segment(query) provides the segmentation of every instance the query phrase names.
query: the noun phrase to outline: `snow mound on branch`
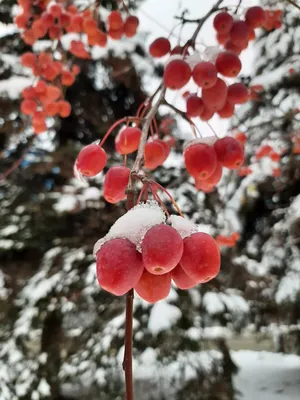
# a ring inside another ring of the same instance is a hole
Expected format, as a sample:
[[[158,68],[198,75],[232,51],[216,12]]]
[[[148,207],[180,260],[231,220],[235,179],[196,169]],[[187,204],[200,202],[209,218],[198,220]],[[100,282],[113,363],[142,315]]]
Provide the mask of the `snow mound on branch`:
[[[126,213],[126,214],[119,218],[111,228],[105,237],[96,242],[93,253],[95,257],[100,248],[109,240],[117,238],[122,238],[127,239],[136,245],[138,251],[141,251],[141,243],[146,232],[152,227],[156,225],[166,223],[166,217],[163,211],[156,201],[146,201],[148,202],[139,204]]]
[[[174,215],[169,216],[169,220],[173,228],[176,229],[183,239],[189,236],[194,233],[198,232],[198,227],[192,222],[180,216]]]

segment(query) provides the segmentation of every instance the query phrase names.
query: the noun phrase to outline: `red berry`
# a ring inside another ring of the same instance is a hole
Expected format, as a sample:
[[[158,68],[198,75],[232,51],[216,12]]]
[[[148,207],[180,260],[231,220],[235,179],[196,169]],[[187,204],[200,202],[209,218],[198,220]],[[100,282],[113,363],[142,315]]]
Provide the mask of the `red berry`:
[[[120,29],[109,29],[108,32],[109,37],[114,40],[118,40],[121,39],[124,33],[124,30],[122,26]]]
[[[159,58],[164,56],[169,53],[171,49],[171,45],[168,39],[163,37],[160,37],[153,41],[149,48],[149,52],[151,56],[155,58]]]
[[[199,143],[188,146],[185,150],[184,153],[184,159],[187,171],[192,176],[197,179],[206,179],[210,177],[213,173],[217,165],[217,158],[214,149],[206,144]]]
[[[71,113],[71,107],[70,103],[64,100],[60,100],[59,102],[58,100],[58,112],[59,116],[63,118],[67,118]]]
[[[123,22],[122,17],[119,11],[113,11],[109,14],[108,19],[108,24],[110,29],[114,30],[118,30],[123,27]]]
[[[174,269],[179,262],[181,258],[183,250],[183,242],[179,233],[171,226],[165,224],[161,224],[155,226],[148,230],[142,242],[142,253],[143,263],[146,269],[151,273],[155,275],[160,275],[165,274]]]
[[[278,153],[274,151],[273,150],[270,154],[270,157],[273,162],[279,162],[281,158],[281,155]]]
[[[56,18],[60,17],[62,13],[62,9],[60,5],[58,4],[53,4],[50,8],[50,10],[49,10],[52,16]]]
[[[189,277],[180,265],[181,264],[178,264],[175,269],[172,270],[171,275],[173,280],[179,289],[184,290],[189,289],[195,286],[196,286],[197,282],[193,280],[193,279]]]
[[[229,13],[225,12],[219,12],[215,17],[213,23],[215,30],[219,33],[224,34],[229,33],[232,27],[233,23],[233,18]]]
[[[202,90],[202,99],[206,107],[212,110],[217,111],[223,108],[226,102],[228,89],[226,84],[225,83],[222,79],[218,78],[216,85],[211,88]]]
[[[241,132],[237,132],[235,135],[235,139],[237,140],[243,145],[245,144],[247,140],[247,135],[246,137],[245,133]]]
[[[196,189],[203,191],[205,193],[210,193],[214,191],[214,185],[207,184],[204,180],[197,180],[196,179],[195,184]]]
[[[189,277],[198,282],[201,283],[207,282],[218,275],[220,268],[220,252],[217,244],[213,238],[208,234],[198,232],[200,233],[195,233],[184,239],[184,250],[180,264]]]
[[[198,86],[202,88],[210,88],[214,86],[216,84],[217,80],[217,72],[218,72],[215,66],[215,65],[210,62],[201,62],[197,64],[193,70],[192,75],[193,79]]]
[[[104,192],[104,197],[107,202],[114,204],[126,198],[126,194],[125,191],[128,185],[130,173],[130,169],[124,166],[116,166],[110,168],[105,176],[103,188]]]
[[[227,99],[229,103],[236,104],[242,104],[248,101],[249,99],[249,93],[247,88],[244,83],[234,83],[228,87],[228,92]]]
[[[171,273],[167,273],[163,275],[154,275],[150,273],[145,269],[139,281],[135,287],[136,291],[140,297],[150,303],[154,303],[167,297],[169,294],[171,287]]]
[[[37,108],[37,102],[31,99],[26,99],[22,101],[21,106],[21,112],[26,115],[33,115],[35,112]]]
[[[239,73],[241,70],[242,66],[241,62],[239,58],[235,53],[227,51],[226,51],[219,54],[216,60],[216,67],[219,73],[226,77],[236,77]]]
[[[209,186],[214,186],[218,184],[222,177],[222,174],[223,170],[221,165],[219,164],[221,163],[217,163],[216,167],[213,173],[207,179],[203,180],[197,180],[197,183],[202,184],[200,183],[205,184]]]
[[[96,256],[97,274],[97,278],[100,286],[107,291],[116,295],[120,296],[125,294],[137,284],[143,272],[143,266],[140,255],[137,251],[135,245],[131,243],[128,239],[118,238],[109,241],[101,247]]]
[[[191,77],[191,70],[189,66],[185,61],[178,59],[170,61],[165,68],[164,75],[164,82],[166,87],[174,90],[179,89],[180,89],[186,85],[189,81]]]
[[[69,86],[73,85],[74,81],[75,81],[75,77],[72,72],[67,71],[63,71],[61,75],[61,83],[65,86]]]
[[[228,40],[225,45],[225,49],[236,54],[236,55],[240,55],[242,51],[242,46],[239,46],[232,42],[232,40]]]
[[[165,154],[165,148],[163,144],[156,140],[154,140],[147,143],[146,144],[144,150],[144,166],[150,170],[154,169],[160,165],[162,165],[166,158]]]
[[[234,104],[230,103],[229,100],[230,99],[226,99],[228,100],[225,105],[222,109],[218,111],[218,115],[222,118],[231,118],[233,116],[235,109]]]
[[[218,33],[217,35],[217,39],[218,43],[224,45],[228,42],[229,38],[229,33],[222,34]]]
[[[127,127],[124,129],[120,130],[115,139],[115,144],[117,152],[124,155],[129,154],[137,150],[138,149],[142,133],[140,129],[135,127]]]
[[[105,166],[107,161],[107,157],[106,153],[102,147],[96,144],[91,144],[84,147],[80,152],[77,158],[76,162],[76,166],[78,170],[82,175],[90,177],[96,176],[98,174],[103,170]]]
[[[58,104],[54,102],[52,103],[50,103],[46,104],[45,108],[44,108],[47,115],[52,117],[58,114]]]
[[[36,66],[37,60],[37,58],[35,54],[31,52],[25,52],[21,57],[21,64],[26,67],[32,68]]]
[[[266,18],[265,13],[262,7],[258,6],[253,6],[255,7],[250,7],[247,11],[245,15],[245,19],[248,26],[253,29],[263,26]]]
[[[124,23],[124,32],[125,36],[129,37],[133,37],[136,33],[139,23],[139,21],[137,17],[133,16],[128,16]]]
[[[204,105],[204,108],[202,114],[200,115],[200,119],[203,121],[207,121],[211,119],[214,115],[214,110],[209,109],[209,108]]]
[[[232,41],[235,45],[239,45],[245,43],[243,42],[248,42],[249,38],[249,29],[247,24],[243,21],[241,21],[237,20],[236,22],[235,20],[230,31],[230,37]]]
[[[244,149],[242,145],[234,138],[230,137],[225,137],[220,139],[214,144],[214,148],[219,162],[221,165],[230,169],[237,169],[243,164],[244,160]]]
[[[198,117],[202,114],[204,107],[202,99],[200,98],[196,95],[190,95],[187,99],[186,107],[187,109],[186,113],[189,118]]]

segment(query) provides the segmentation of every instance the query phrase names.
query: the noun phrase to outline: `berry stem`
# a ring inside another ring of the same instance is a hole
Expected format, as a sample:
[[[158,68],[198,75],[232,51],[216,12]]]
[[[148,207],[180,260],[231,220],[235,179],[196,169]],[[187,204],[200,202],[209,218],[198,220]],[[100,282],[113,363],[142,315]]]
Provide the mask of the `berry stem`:
[[[166,89],[164,88],[163,87],[156,102],[148,112],[146,115],[145,120],[142,131],[142,134],[140,142],[136,159],[132,168],[132,173],[138,173],[142,165],[144,157],[144,149],[146,144],[149,131],[152,121],[156,114],[160,105],[161,105],[165,95]],[[131,181],[129,184],[129,189],[131,186]]]
[[[134,291],[132,288],[126,295],[126,306],[125,329],[125,344],[123,364],[123,369],[125,373],[126,399],[127,400],[134,400],[133,375],[132,369],[133,349],[133,307]],[[134,179],[135,178],[131,177],[132,187],[127,190],[127,211],[134,207],[135,203]]]
[[[106,133],[104,137],[102,139],[99,145],[100,146],[102,147],[108,137],[116,127],[123,123],[130,124],[128,123],[133,122],[137,123],[141,121],[141,119],[137,117],[125,117],[115,122]]]

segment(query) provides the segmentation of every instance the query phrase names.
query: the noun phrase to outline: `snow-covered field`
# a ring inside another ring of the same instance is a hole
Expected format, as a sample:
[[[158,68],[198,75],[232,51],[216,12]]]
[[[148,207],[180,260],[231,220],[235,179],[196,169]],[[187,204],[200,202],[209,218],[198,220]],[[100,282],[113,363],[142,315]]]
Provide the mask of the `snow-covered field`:
[[[235,378],[235,385],[240,394],[238,398],[241,400],[300,400],[300,357],[295,355],[288,355],[276,353],[264,352],[255,352],[242,350],[232,353],[234,362],[239,366],[240,370],[238,374]]]

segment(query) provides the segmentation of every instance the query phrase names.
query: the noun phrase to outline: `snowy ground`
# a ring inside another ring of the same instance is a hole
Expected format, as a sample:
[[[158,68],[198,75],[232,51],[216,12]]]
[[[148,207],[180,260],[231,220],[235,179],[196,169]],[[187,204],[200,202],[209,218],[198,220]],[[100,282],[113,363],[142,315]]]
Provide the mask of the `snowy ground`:
[[[239,399],[244,400],[300,400],[300,357],[293,355],[287,355],[275,353],[263,352],[255,352],[242,350],[237,352],[232,353],[233,359],[240,369],[239,373],[235,378],[235,387],[240,392]]]

